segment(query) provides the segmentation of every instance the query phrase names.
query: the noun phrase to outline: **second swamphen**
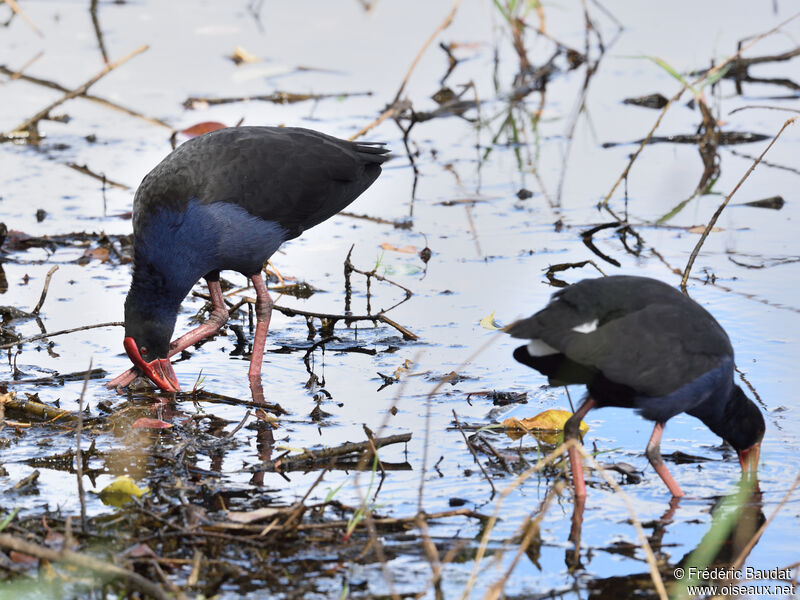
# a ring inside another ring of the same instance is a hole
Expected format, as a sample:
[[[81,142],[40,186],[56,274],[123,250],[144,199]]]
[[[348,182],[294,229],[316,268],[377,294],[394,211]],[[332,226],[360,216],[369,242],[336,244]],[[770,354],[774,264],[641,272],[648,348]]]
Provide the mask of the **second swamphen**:
[[[260,272],[265,262],[283,243],[324,221],[350,204],[376,180],[389,151],[381,143],[355,143],[303,128],[239,127],[218,130],[190,140],[173,151],[145,177],[136,192],[133,209],[134,255],[132,282],[125,304],[125,349],[135,367],[108,383],[108,387],[126,386],[136,377],[138,369],[165,392],[181,389],[169,358],[219,330],[229,317],[219,282],[220,270],[237,270],[249,278],[255,287],[257,324],[249,370],[250,382],[258,381],[273,303]],[[213,307],[209,320],[170,343],[180,305],[199,278],[206,278]]]
[[[698,419],[737,450],[743,472],[756,470],[765,426],[761,411],[734,382],[734,352],[727,334],[710,313],[686,295],[659,280],[632,276],[611,276],[581,281],[556,292],[547,306],[529,318],[513,323],[506,331],[515,337],[529,340],[528,344],[517,348],[514,353],[516,360],[537,370],[548,377],[553,384],[586,384],[589,395],[565,426],[565,438],[578,439],[580,421],[594,407],[612,406],[634,408],[645,418],[657,422],[645,452],[648,460],[675,497],[684,495],[661,458],[660,442],[666,420],[685,411]],[[580,452],[575,448],[569,450],[576,497],[586,496]]]

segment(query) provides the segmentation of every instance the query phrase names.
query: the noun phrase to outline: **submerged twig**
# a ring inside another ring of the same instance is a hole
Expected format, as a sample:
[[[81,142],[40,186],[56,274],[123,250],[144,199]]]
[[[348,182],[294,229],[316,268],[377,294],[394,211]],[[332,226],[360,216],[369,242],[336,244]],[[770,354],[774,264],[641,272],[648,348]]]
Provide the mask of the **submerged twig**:
[[[38,315],[43,304],[46,298],[52,276],[60,268],[56,265],[51,267],[47,273],[42,291],[39,300],[36,305],[32,311],[32,315]]]
[[[148,595],[159,600],[169,600],[169,596],[162,588],[135,572],[84,554],[72,551],[65,547],[58,551],[24,540],[20,539],[8,534],[0,534],[0,546],[44,560],[52,562],[61,562],[102,574],[126,580],[131,586]]]
[[[288,104],[312,100],[318,100],[334,98],[342,98],[358,96],[371,96],[373,92],[356,92],[334,93],[314,94],[277,91],[273,93],[264,95],[229,97],[188,97],[183,103],[184,108],[191,109],[195,108],[195,104],[206,105],[217,105],[241,102],[256,101],[261,101],[270,102],[278,104]]]

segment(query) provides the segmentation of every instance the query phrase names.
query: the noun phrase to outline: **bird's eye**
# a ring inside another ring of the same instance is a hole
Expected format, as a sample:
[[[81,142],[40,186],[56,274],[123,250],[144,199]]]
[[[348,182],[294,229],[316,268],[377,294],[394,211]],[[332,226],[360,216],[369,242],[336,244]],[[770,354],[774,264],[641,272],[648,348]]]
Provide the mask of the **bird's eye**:
[[[143,356],[147,355],[148,351],[148,350],[145,346],[141,346],[139,350],[141,355]]]

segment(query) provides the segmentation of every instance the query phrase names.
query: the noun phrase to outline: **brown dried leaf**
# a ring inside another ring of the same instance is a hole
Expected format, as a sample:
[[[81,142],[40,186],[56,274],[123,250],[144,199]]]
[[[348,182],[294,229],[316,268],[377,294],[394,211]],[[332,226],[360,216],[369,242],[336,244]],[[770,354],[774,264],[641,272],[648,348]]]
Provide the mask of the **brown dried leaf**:
[[[181,130],[181,133],[191,138],[199,136],[217,130],[227,128],[227,125],[220,122],[212,121],[204,121],[191,126],[185,129]]]
[[[103,263],[107,262],[109,258],[110,254],[109,249],[104,247],[96,247],[98,248],[87,249],[82,256],[83,259],[93,260],[98,260]]]

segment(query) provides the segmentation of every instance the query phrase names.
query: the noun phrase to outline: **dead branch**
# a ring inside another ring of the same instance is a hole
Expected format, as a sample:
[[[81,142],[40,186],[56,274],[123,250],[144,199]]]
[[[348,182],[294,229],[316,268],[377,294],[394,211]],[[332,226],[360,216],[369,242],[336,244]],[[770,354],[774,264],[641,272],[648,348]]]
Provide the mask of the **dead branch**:
[[[163,127],[172,130],[172,126],[165,122],[157,118],[147,116],[132,109],[120,105],[104,98],[86,93],[82,93],[81,97],[109,108],[143,120],[149,123]],[[67,87],[53,81],[23,74],[26,66],[17,71],[14,71],[4,65],[0,65],[0,73],[7,75],[14,79],[18,78],[24,81],[66,93],[70,91]]]
[[[183,103],[183,107],[187,109],[193,109],[198,105],[218,105],[231,103],[255,101],[261,101],[270,102],[278,104],[289,104],[311,100],[318,100],[334,98],[342,98],[364,96],[371,96],[373,92],[356,92],[313,94],[296,93],[279,91],[270,94],[250,96],[228,97],[188,97]]]
[[[481,471],[491,488],[492,492],[490,499],[492,499],[496,493],[496,489],[491,478],[488,474],[478,458],[474,448],[465,434],[457,416],[455,409],[452,410],[454,416],[456,427],[459,431],[464,439],[465,443],[473,458],[475,463],[478,465]]]
[[[411,229],[413,224],[411,220],[406,219],[400,220],[391,220],[364,214],[357,214],[345,211],[337,213],[337,215],[358,219],[366,220],[380,224],[391,225],[397,229]],[[359,136],[351,136],[351,140]]]
[[[306,449],[300,454],[280,457],[274,460],[266,461],[248,468],[249,471],[268,471],[277,472],[298,465],[305,465],[315,462],[337,458],[352,454],[358,454],[366,452],[372,452],[373,444],[375,449],[398,443],[406,443],[411,440],[412,434],[406,433],[368,440],[364,442],[349,442],[333,448]]]
[[[409,80],[411,75],[422,57],[429,47],[435,40],[438,35],[451,24],[459,6],[461,0],[455,0],[452,9],[438,27],[434,31],[419,51],[414,59],[399,88],[392,103],[393,106],[398,102]]]
[[[103,174],[99,174],[89,169],[87,165],[79,165],[75,163],[63,163],[68,167],[74,170],[98,180],[102,181],[103,183],[119,189],[127,190],[131,189],[130,186],[109,179]]]
[[[348,324],[352,322],[361,321],[381,322],[394,328],[402,334],[404,339],[408,341],[414,341],[420,339],[417,335],[380,313],[372,315],[354,315],[323,313],[291,308],[277,305],[273,305],[273,310],[276,310],[289,317],[300,316],[316,318],[334,323],[337,321],[342,320]],[[249,297],[242,298],[248,303],[255,304],[256,299]],[[0,350],[4,347],[0,345]]]
[[[9,534],[0,534],[0,546],[44,560],[55,562],[62,562],[101,574],[126,580],[132,586],[142,592],[159,600],[170,600],[169,595],[159,586],[138,574],[132,571],[81,553],[75,552],[65,548],[59,551],[44,547],[34,543],[19,539]]]
[[[83,371],[61,374],[57,373],[48,376],[28,379],[13,380],[0,382],[0,385],[6,386],[20,384],[53,384],[57,383],[62,385],[67,381],[76,381],[81,380],[88,376],[91,379],[97,379],[105,377],[107,373],[101,368],[96,368],[89,371]]]
[[[23,338],[6,344],[0,345],[0,350],[11,348],[15,346],[30,342],[75,332],[92,329],[105,327],[124,326],[124,322],[107,322],[109,323],[104,323],[82,326],[48,333],[38,334],[27,338]]]
[[[70,412],[32,400],[18,400],[15,393],[11,392],[6,394],[0,395],[0,401],[5,407],[22,411],[30,416],[34,416],[46,420],[51,420],[62,419],[70,421],[75,421],[78,417]]]

